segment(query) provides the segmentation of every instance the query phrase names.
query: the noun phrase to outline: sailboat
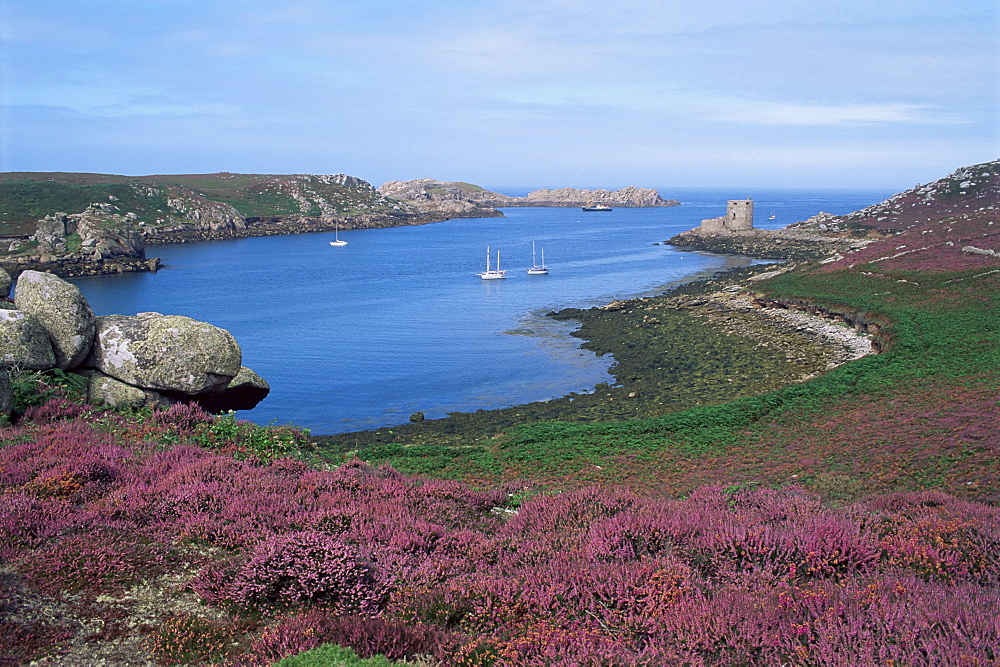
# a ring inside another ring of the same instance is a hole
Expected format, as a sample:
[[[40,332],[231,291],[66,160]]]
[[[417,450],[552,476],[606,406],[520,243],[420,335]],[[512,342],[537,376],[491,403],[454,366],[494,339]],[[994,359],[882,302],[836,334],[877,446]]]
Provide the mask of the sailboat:
[[[346,246],[349,242],[339,239],[339,223],[335,225],[335,240],[328,243],[332,246]]]
[[[532,275],[541,275],[548,274],[548,268],[545,264],[544,257],[544,247],[541,251],[541,264],[538,264],[535,260],[535,243],[533,240],[532,245],[532,257],[533,263],[531,267],[527,269],[527,274]]]
[[[500,269],[500,251],[497,252],[497,260],[495,269],[491,269],[490,262],[490,249],[488,245],[486,252],[486,268],[485,272],[479,274],[483,280],[487,280],[502,279],[506,278],[506,271]]]
[[[768,218],[769,220],[773,220],[776,219],[776,214],[772,211]]]

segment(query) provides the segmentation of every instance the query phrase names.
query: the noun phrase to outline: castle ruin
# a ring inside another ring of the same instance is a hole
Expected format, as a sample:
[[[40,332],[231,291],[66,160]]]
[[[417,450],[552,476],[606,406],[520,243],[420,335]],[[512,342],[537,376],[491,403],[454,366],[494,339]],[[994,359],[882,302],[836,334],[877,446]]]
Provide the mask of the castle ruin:
[[[725,216],[702,220],[698,231],[702,233],[726,233],[753,230],[753,213],[754,203],[750,198],[743,200],[727,200],[727,212]]]

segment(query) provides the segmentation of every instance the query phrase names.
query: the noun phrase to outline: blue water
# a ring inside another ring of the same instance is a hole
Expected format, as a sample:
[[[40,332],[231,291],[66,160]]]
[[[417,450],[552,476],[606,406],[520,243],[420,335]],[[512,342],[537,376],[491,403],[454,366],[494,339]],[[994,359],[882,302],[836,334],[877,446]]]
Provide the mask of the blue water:
[[[239,416],[260,423],[291,423],[322,435],[399,424],[417,410],[434,419],[451,413],[497,408],[587,391],[611,378],[606,372],[612,360],[579,349],[579,340],[568,335],[576,326],[543,317],[551,309],[600,305],[615,299],[661,292],[668,285],[701,273],[751,263],[749,259],[681,251],[661,242],[724,212],[726,198],[754,197],[759,228],[777,228],[823,211],[845,214],[891,195],[881,192],[726,191],[661,189],[664,196],[682,200],[680,208],[616,209],[610,213],[586,213],[574,208],[506,208],[506,218],[463,219],[421,226],[339,232],[347,247],[331,247],[332,233],[253,238],[149,248],[148,255],[160,257],[166,267],[156,274],[131,274],[74,280],[97,314],[153,312],[184,315],[230,330],[242,346],[244,363],[270,382],[272,392],[258,407]],[[475,274],[485,268],[486,245],[499,250],[508,279],[484,282]],[[533,240],[544,252],[550,275],[527,276]]]

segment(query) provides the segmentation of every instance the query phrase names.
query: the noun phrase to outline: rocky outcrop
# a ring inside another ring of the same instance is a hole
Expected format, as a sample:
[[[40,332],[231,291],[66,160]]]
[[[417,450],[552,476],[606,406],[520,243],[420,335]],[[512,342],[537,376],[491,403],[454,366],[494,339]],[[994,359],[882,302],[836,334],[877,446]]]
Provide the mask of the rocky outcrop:
[[[494,217],[503,215],[493,207],[506,205],[505,201],[512,198],[488,191],[478,186],[462,182],[443,182],[428,178],[408,181],[389,181],[378,188],[378,192],[382,195],[405,203],[424,213],[436,213],[459,217]]]
[[[208,411],[218,413],[241,409],[240,405],[256,404],[268,394],[270,390],[268,383],[256,373],[247,367],[241,367],[236,376],[231,380],[223,391],[206,394],[199,399],[199,403]]]
[[[475,215],[478,211],[501,207],[517,207],[582,206],[595,203],[605,204],[614,207],[651,207],[680,205],[678,201],[662,199],[656,190],[629,186],[615,191],[568,188],[535,190],[524,197],[514,197],[486,190],[479,186],[461,182],[443,182],[428,178],[408,181],[390,181],[380,186],[379,193],[406,202],[423,211],[464,210],[454,202],[465,202],[465,215]]]
[[[15,305],[17,309],[33,315],[47,332],[55,354],[57,368],[64,370],[79,366],[87,356],[94,342],[95,328],[95,315],[77,287],[51,274],[30,270],[19,275]]]
[[[52,261],[66,255],[78,256],[91,261],[99,261],[106,258],[122,257],[145,258],[145,239],[134,223],[128,216],[113,212],[110,204],[95,204],[76,214],[55,213],[38,221],[35,233],[27,239],[26,243],[34,242],[37,246],[38,262]],[[11,244],[10,251],[19,250]]]
[[[182,316],[143,312],[135,316],[115,315],[96,317],[76,287],[51,274],[28,271],[21,273],[15,292],[14,309],[0,309],[0,369],[43,370],[59,369],[87,376],[89,401],[113,406],[164,406],[179,402],[195,402],[212,411],[251,409],[270,392],[267,382],[250,369],[242,366],[242,351],[229,331]],[[6,273],[0,268],[0,284]]]
[[[226,173],[132,177],[94,174],[33,173],[16,175],[25,189],[12,188],[0,203],[1,225],[13,235],[0,240],[0,266],[14,274],[25,268],[50,271],[64,277],[135,271],[156,271],[160,262],[144,258],[146,245],[310,232],[420,224],[468,214],[466,203],[445,205],[429,212],[380,194],[367,182],[347,175],[270,175]],[[53,210],[40,219],[33,219],[24,211],[34,209],[40,191],[51,200],[66,205],[60,212]]]
[[[112,377],[96,371],[87,370],[82,373],[89,378],[87,399],[89,403],[106,405],[114,407],[166,407],[179,401],[158,392],[144,389],[122,382]]]
[[[740,255],[768,259],[787,259],[801,261],[829,258],[840,253],[850,252],[865,245],[865,240],[831,237],[781,230],[754,230],[750,231],[707,234],[696,229],[678,234],[666,241],[670,245],[722,254]]]

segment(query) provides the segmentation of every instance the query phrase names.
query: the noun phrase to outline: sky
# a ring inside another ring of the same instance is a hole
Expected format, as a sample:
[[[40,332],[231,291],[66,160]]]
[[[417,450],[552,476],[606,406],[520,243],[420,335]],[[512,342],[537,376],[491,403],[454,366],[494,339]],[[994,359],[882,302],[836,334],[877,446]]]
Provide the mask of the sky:
[[[668,196],[670,187],[780,187],[904,189],[945,176],[959,167],[1000,158],[1000,2],[992,0],[295,0],[0,0],[0,171],[68,171],[135,175],[214,172],[350,174],[378,186],[386,181],[423,178],[474,183],[486,187],[656,187]]]

